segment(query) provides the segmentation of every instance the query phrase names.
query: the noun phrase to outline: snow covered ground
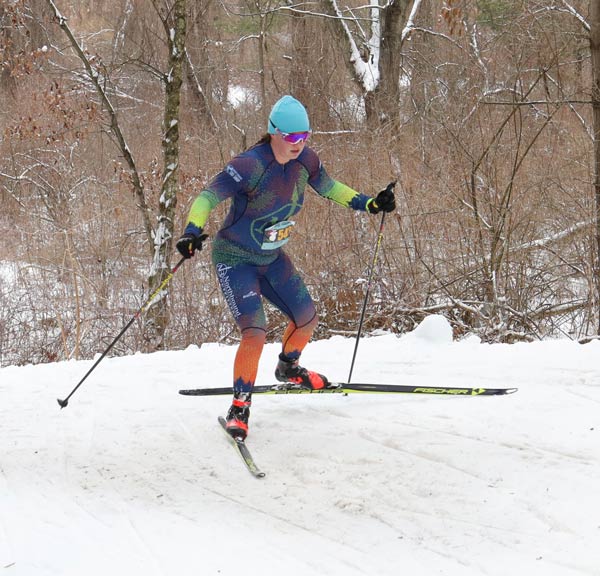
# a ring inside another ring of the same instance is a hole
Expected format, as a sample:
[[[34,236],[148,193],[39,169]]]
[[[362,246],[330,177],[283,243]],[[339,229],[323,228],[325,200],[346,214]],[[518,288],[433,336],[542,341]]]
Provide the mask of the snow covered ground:
[[[545,576],[600,576],[600,344],[551,341],[512,345],[484,345],[474,338],[452,343],[448,325],[434,316],[409,336],[379,335],[361,340],[352,381],[458,386],[519,387],[517,394],[497,397],[448,397],[397,395],[255,396],[248,444],[267,477],[258,481],[247,472],[215,420],[229,405],[229,397],[182,397],[179,388],[229,385],[235,348],[213,344],[178,351],[105,359],[61,411],[55,398],[64,398],[92,364],[91,360],[0,369],[0,576],[209,575],[471,576],[523,574]],[[355,340],[338,337],[309,344],[302,363],[343,382],[347,377]],[[261,360],[259,383],[270,383],[279,346],[268,345]]]

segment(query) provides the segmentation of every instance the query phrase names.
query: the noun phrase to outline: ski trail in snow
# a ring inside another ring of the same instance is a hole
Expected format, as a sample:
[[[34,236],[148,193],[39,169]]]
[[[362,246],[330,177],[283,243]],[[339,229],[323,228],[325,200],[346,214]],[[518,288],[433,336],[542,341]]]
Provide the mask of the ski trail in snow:
[[[579,399],[582,399],[588,402],[591,402],[595,404],[600,404],[600,399],[595,397],[590,394],[579,391],[577,391],[570,389],[566,389],[566,393]]]
[[[259,508],[246,501],[241,498],[235,497],[213,487],[209,487],[206,481],[201,488],[206,491],[232,503],[236,505],[241,506],[255,513],[266,516],[272,519],[280,522],[288,526],[292,526],[313,536],[315,532],[310,528],[305,526],[292,520],[288,517],[279,515],[264,508]],[[231,460],[235,470],[234,474],[245,476],[250,474],[244,468],[242,463],[238,462],[239,458],[227,443],[226,438],[222,438],[223,457],[228,460]],[[193,446],[197,439],[183,421],[179,418],[177,422]],[[261,480],[255,480],[257,483]]]
[[[168,567],[161,566],[161,562],[154,552],[154,547],[145,537],[142,529],[139,525],[134,512],[124,496],[119,490],[115,489],[109,478],[106,478],[102,470],[99,469],[96,471],[103,482],[103,485],[109,488],[114,496],[111,500],[112,505],[116,507],[117,512],[120,518],[124,521],[127,531],[131,536],[125,540],[129,542],[134,541],[135,545],[145,557],[145,574],[148,574],[148,564],[150,564],[151,574],[167,576],[170,574]]]
[[[308,547],[315,552],[326,549],[335,556],[334,565],[343,557],[344,573],[351,575],[363,574],[365,559],[363,553],[357,553],[356,548],[337,536],[334,530],[325,536],[313,526],[295,520],[293,516],[284,512],[285,507],[279,511],[279,503],[274,508],[264,501],[265,491],[270,491],[269,480],[261,481],[252,478],[238,461],[238,457],[223,437],[223,433],[215,418],[214,426],[198,430],[199,418],[190,420],[175,412],[170,415],[171,424],[170,429],[180,431],[172,439],[179,451],[177,465],[181,474],[176,484],[181,485],[182,479],[188,485],[184,501],[187,505],[175,510],[177,514],[195,523],[200,519],[193,514],[194,506],[225,507],[220,513],[223,519],[223,530],[228,531],[227,517],[236,518],[236,525],[243,525],[268,527],[267,534],[274,530],[277,536],[264,544],[269,550],[268,556],[273,558],[272,566],[290,555],[296,557],[299,564],[297,574],[303,573],[300,567],[304,565],[309,574],[334,573],[327,567],[332,561],[314,560],[303,551]],[[200,472],[195,482],[187,472],[181,470],[181,455],[192,470],[198,462]],[[166,489],[162,500],[168,502],[171,513],[177,507],[176,495]],[[202,449],[207,446],[206,441],[213,447],[210,452],[213,457],[213,470],[208,468]],[[214,462],[215,452],[220,457]],[[273,552],[279,546],[282,550]],[[284,542],[276,543],[284,537]],[[281,498],[274,495],[273,500]]]

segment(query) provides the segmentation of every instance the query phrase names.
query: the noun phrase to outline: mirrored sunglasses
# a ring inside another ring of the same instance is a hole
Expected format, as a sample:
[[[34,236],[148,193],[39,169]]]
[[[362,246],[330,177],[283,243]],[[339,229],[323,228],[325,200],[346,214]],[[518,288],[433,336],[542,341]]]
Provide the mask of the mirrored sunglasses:
[[[282,136],[283,140],[291,144],[296,144],[307,141],[311,135],[311,131],[296,132],[292,133],[287,133],[282,131],[271,121],[270,122],[275,129],[278,134]]]

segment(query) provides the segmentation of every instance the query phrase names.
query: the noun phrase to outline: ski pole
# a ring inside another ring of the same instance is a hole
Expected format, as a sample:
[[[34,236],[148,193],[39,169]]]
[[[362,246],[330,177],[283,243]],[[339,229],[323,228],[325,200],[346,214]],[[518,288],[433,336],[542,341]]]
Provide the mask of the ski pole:
[[[367,304],[371,286],[373,271],[377,262],[379,250],[383,237],[384,225],[386,212],[382,212],[382,216],[375,248],[373,258],[369,272],[365,296],[363,303],[354,349],[350,370],[348,377],[348,384],[350,383],[360,338]]]
[[[182,258],[167,275],[160,285],[146,300],[130,320],[123,328],[120,332],[108,346],[98,359],[79,382],[65,399],[57,399],[58,404],[60,405],[61,409],[67,407],[68,402],[71,397],[83,383],[91,373],[104,358],[112,348],[140,315],[147,310],[150,304],[160,292],[164,289],[178,269],[186,259]]]

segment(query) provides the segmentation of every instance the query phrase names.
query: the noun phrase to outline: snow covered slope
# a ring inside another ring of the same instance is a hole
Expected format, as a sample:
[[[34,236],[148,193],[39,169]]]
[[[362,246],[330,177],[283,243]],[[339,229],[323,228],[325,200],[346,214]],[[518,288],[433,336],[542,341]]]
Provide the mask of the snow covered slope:
[[[228,408],[229,397],[182,397],[177,389],[229,385],[235,348],[211,344],[179,351],[104,360],[72,398],[67,408],[61,411],[55,398],[64,398],[92,364],[91,360],[0,369],[0,576],[274,575],[469,576],[521,574],[545,576],[600,576],[600,345],[557,341],[510,345],[484,345],[474,338],[454,343],[445,321],[434,317],[407,336],[381,335],[361,340],[352,381],[458,386],[519,387],[515,395],[496,397],[447,397],[396,395],[255,396],[248,444],[267,478],[253,479],[228,443],[215,419]],[[309,344],[302,363],[340,381],[346,380],[355,340],[338,337]],[[267,345],[261,361],[259,383],[270,384],[279,346]]]

